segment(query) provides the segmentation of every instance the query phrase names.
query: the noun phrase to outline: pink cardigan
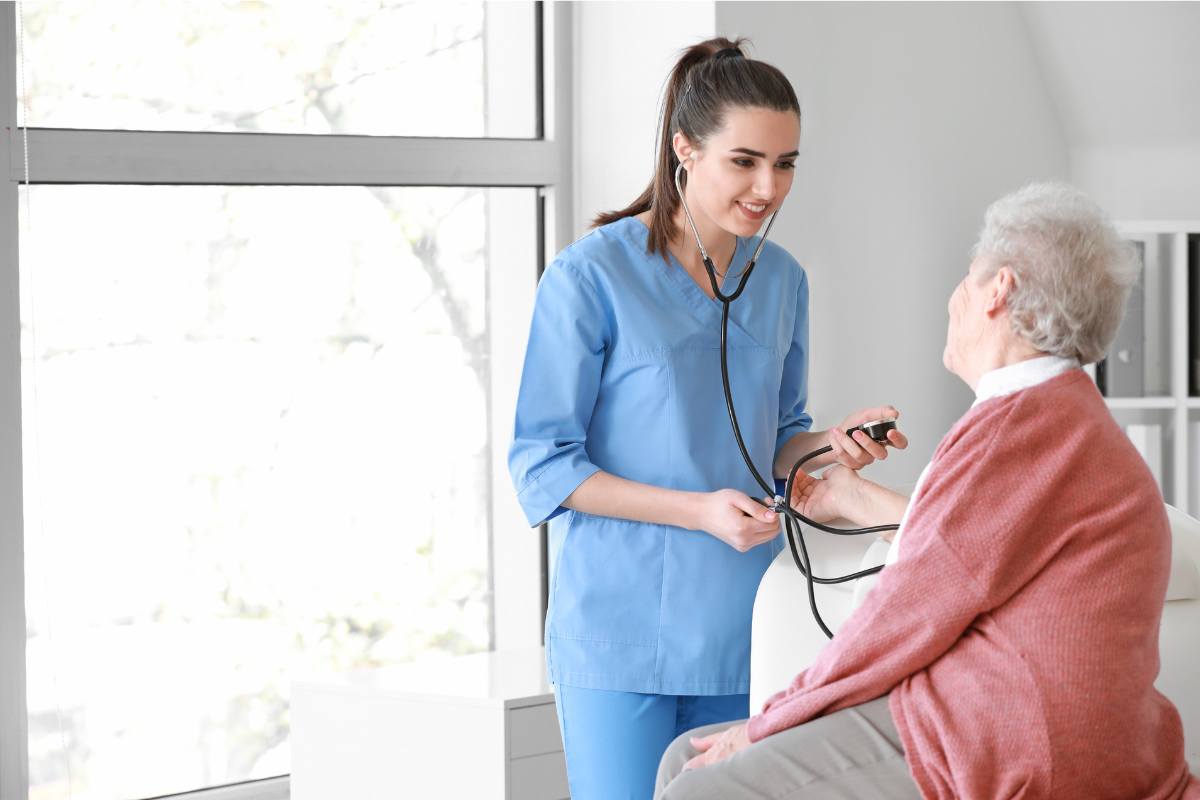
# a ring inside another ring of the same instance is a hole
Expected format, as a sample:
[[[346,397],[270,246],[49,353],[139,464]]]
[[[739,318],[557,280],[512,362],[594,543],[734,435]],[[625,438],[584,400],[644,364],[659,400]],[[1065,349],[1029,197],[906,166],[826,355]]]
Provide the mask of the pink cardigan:
[[[906,523],[899,561],[882,572],[879,581],[818,658],[748,722],[752,742],[820,716],[891,693],[889,702],[913,777],[926,798],[1200,798],[1200,785],[1187,771],[1180,717],[1172,704],[1152,687],[1158,671],[1158,630],[1170,568],[1170,535],[1161,496],[1146,466],[1113,419],[1091,380],[1078,368],[1016,393],[982,402],[963,417],[940,444]]]

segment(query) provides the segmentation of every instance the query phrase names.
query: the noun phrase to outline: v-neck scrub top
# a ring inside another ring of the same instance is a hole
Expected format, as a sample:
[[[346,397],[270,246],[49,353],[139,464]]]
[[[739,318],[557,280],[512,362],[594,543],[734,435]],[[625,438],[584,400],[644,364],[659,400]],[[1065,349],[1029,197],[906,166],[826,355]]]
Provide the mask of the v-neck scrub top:
[[[783,546],[782,535],[743,554],[706,532],[587,514],[563,508],[562,502],[598,469],[637,482],[699,493],[734,487],[756,498],[764,494],[745,466],[730,427],[721,380],[719,343],[722,303],[707,297],[677,261],[646,252],[649,228],[632,216],[595,229],[562,251],[544,273],[538,287],[517,406],[509,466],[520,503],[532,527],[565,512],[551,528],[551,586],[545,635],[549,678],[555,683],[586,688],[675,695],[739,694],[749,692],[749,648],[753,600],[762,575]],[[731,306],[728,339],[730,383],[743,438],[759,472],[769,480],[776,452],[790,437],[812,426],[807,412],[808,286],[805,272],[785,250],[768,241],[742,295]],[[724,291],[732,291],[759,239],[739,239]]]

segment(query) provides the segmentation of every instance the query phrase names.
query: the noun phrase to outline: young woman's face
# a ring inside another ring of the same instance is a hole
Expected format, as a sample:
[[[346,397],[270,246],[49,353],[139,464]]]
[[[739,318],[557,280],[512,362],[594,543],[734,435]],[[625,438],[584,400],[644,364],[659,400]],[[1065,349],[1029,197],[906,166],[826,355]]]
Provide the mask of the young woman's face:
[[[799,118],[794,112],[755,108],[735,108],[727,111],[723,128],[708,138],[701,149],[687,151],[697,153],[697,159],[684,159],[688,173],[687,199],[699,225],[701,214],[723,229],[738,236],[751,236],[758,232],[766,219],[782,204],[792,185],[800,131]],[[686,139],[679,137],[677,144],[687,148]]]

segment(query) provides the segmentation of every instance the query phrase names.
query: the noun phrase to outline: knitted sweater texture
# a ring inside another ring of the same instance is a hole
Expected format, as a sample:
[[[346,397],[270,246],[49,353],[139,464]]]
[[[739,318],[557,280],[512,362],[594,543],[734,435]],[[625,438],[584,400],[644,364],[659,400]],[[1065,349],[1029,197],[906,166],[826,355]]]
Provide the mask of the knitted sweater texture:
[[[747,727],[752,742],[814,718],[887,694],[912,774],[925,798],[1200,798],[1200,784],[1187,772],[1179,713],[1152,685],[1158,672],[1158,631],[1170,568],[1170,533],[1160,493],[1147,467],[1112,417],[1091,380],[1078,368],[1032,387],[977,404],[942,439],[906,523],[898,561],[880,573],[880,580],[812,665],[768,701]]]

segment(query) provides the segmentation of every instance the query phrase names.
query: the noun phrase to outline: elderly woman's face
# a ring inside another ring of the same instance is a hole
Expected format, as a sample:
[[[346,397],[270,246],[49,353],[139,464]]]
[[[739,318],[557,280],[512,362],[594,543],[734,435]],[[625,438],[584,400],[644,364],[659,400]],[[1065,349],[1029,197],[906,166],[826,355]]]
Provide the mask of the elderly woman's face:
[[[952,293],[948,303],[949,318],[946,343],[943,356],[944,366],[953,373],[963,376],[963,370],[968,364],[971,351],[981,340],[983,333],[983,323],[986,317],[984,310],[986,303],[986,296],[979,277],[984,267],[982,258],[975,258],[967,273]]]

